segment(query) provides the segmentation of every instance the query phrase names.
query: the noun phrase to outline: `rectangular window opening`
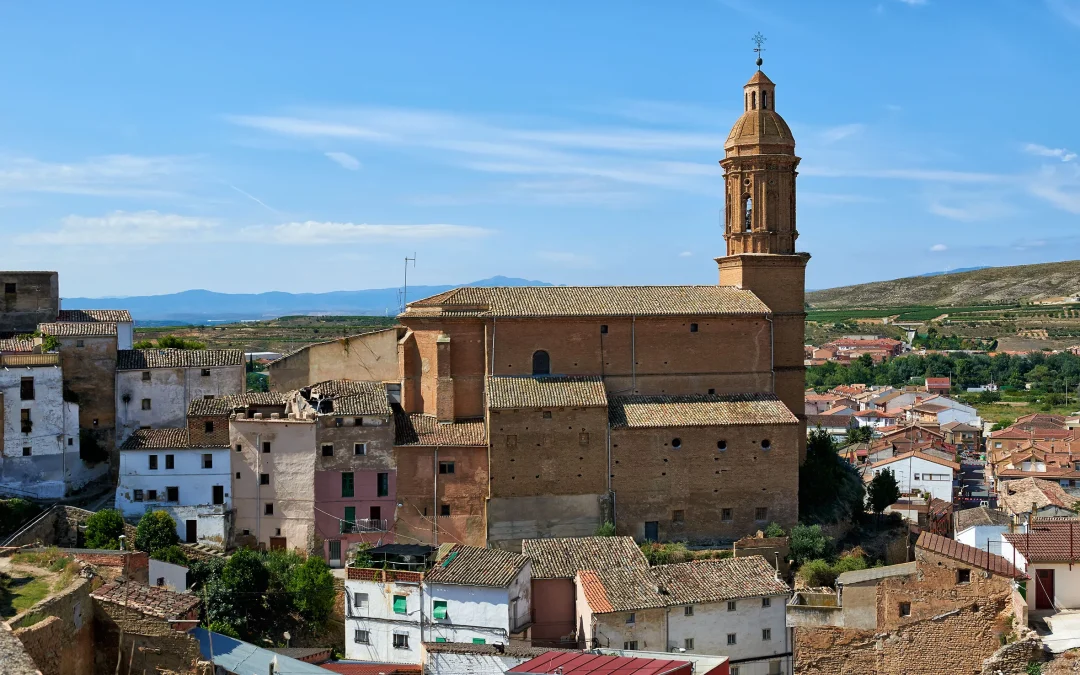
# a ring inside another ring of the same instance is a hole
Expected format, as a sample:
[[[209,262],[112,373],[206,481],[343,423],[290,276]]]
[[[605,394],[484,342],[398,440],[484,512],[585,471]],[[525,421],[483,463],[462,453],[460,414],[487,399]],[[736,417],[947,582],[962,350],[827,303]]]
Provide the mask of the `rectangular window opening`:
[[[321,452],[322,456],[326,457],[330,457],[334,456],[334,448],[333,444],[323,444],[321,447]]]
[[[354,497],[354,474],[351,472],[343,472],[341,475],[341,497]]]
[[[175,456],[168,453],[165,457],[165,469],[175,469]]]
[[[454,472],[455,466],[454,462],[451,461],[447,462],[439,462],[439,474],[453,474]]]
[[[387,497],[389,493],[389,473],[377,473],[377,497]]]
[[[366,443],[354,443],[354,454],[359,456],[366,455]]]
[[[210,453],[206,453],[202,455],[202,465],[203,469],[213,469],[213,455]]]

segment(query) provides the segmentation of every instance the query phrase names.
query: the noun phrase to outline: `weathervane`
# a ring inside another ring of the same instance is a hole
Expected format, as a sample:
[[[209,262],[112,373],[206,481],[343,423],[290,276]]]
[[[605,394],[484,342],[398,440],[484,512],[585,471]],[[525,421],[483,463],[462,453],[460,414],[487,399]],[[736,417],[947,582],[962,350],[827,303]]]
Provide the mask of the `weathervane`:
[[[759,70],[760,70],[763,61],[760,54],[764,51],[762,44],[767,40],[759,31],[753,36],[752,40],[756,45],[755,51],[758,55],[756,60],[756,64]]]

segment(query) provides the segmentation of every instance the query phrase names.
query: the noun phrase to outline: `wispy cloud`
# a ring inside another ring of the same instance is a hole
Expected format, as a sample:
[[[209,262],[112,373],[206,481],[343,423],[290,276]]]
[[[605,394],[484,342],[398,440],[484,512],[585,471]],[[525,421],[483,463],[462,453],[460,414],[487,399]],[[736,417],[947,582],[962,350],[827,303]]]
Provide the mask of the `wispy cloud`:
[[[28,157],[0,157],[0,191],[105,196],[140,196],[155,197],[174,196],[178,194],[170,181],[191,168],[190,158],[167,156],[107,155],[69,163],[48,162]]]
[[[1048,202],[1059,209],[1075,214],[1080,214],[1080,168],[1075,165],[1044,166],[1042,171],[1029,182],[1028,189],[1031,194]]]
[[[811,165],[800,169],[800,174],[822,177],[852,178],[899,179],[905,180],[949,182],[956,183],[999,183],[1011,180],[1010,176],[999,174],[933,169],[879,169],[841,168]]]
[[[898,0],[898,1],[910,6],[919,6],[927,4],[927,0]]]
[[[679,257],[692,257],[693,253],[690,251],[683,251],[679,253]]]
[[[819,134],[823,143],[834,143],[839,141],[862,133],[866,126],[859,123],[854,123],[836,126],[826,129]]]
[[[317,137],[350,138],[376,140],[383,140],[383,135],[375,131],[354,125],[288,117],[244,116],[227,116],[227,119],[235,124],[265,131],[294,136]]]
[[[234,185],[226,183],[226,185],[235,191],[253,201],[269,211],[274,213],[280,215],[279,211],[270,206],[260,199]]]
[[[142,246],[149,245],[218,242],[252,242],[294,245],[333,245],[362,242],[367,243],[395,241],[482,237],[493,234],[492,230],[478,227],[447,224],[404,224],[398,225],[343,222],[311,221],[227,228],[220,219],[147,211],[134,212],[116,211],[104,216],[94,217],[71,215],[62,220],[58,229],[25,234],[16,239],[17,244]]]
[[[348,153],[342,152],[325,152],[325,156],[347,170],[356,171],[361,167],[360,161]]]
[[[945,244],[938,243],[930,247],[930,252],[943,252],[949,249]]]
[[[1068,162],[1076,159],[1077,153],[1061,148],[1052,148],[1039,144],[1029,143],[1024,146],[1024,151],[1035,156],[1050,157],[1057,158],[1064,162]]]
[[[1045,0],[1049,9],[1063,19],[1075,26],[1080,27],[1080,0]]]

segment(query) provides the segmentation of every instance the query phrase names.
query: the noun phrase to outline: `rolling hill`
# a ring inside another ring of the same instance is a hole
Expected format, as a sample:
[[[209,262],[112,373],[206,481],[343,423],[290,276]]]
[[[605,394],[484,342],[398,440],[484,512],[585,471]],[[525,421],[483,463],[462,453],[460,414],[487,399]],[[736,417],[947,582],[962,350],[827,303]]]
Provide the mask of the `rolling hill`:
[[[964,272],[931,276],[920,276],[807,292],[806,299],[811,307],[817,309],[842,308],[870,308],[896,306],[956,306],[1022,302],[1080,294],[1080,261],[1002,267],[990,267]]]
[[[169,294],[145,296],[94,298],[62,298],[63,309],[128,309],[137,321],[199,323],[215,321],[265,320],[287,315],[366,315],[383,316],[396,314],[399,304],[399,287],[351,291],[336,291],[321,293],[268,292],[255,294],[234,294],[200,290],[190,290]],[[465,284],[409,287],[409,301],[416,300],[463,286],[546,286],[550,283],[497,276]]]

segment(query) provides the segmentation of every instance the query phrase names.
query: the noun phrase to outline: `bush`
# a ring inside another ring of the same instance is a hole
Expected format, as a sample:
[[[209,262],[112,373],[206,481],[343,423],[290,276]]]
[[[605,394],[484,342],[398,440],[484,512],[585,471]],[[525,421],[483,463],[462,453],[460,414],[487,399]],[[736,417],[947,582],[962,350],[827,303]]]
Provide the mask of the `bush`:
[[[239,640],[240,639],[240,635],[232,625],[223,621],[215,621],[210,623],[207,627],[208,630],[231,638]]]
[[[374,545],[367,542],[359,542],[353,549],[351,566],[359,568],[366,568],[371,566],[372,562],[372,558],[370,552]]]
[[[120,512],[114,509],[104,509],[95,513],[88,518],[86,523],[85,544],[87,548],[106,549],[120,549],[119,537],[124,534],[124,522]]]
[[[782,537],[786,534],[782,527],[777,522],[771,522],[765,529],[763,533],[765,537],[773,538],[774,537]]]
[[[679,542],[667,543],[645,542],[640,548],[650,565],[655,565],[679,563],[691,560],[693,556],[684,543]]]
[[[176,531],[176,522],[166,511],[156,510],[144,514],[138,523],[135,541],[135,549],[153,554],[159,550],[174,546],[179,543],[179,537]]]
[[[606,537],[615,536],[616,532],[614,524],[609,521],[607,521],[600,525],[595,532],[595,536],[602,536]]]
[[[186,553],[182,547],[178,545],[172,545],[163,548],[159,548],[150,552],[150,557],[160,561],[184,566],[188,566],[190,561]]]
[[[790,530],[790,548],[792,556],[796,563],[802,565],[805,561],[818,558],[822,558],[826,555],[829,548],[830,540],[822,531],[820,525],[811,525],[797,524]]]
[[[837,574],[831,565],[826,560],[818,558],[808,561],[800,567],[797,573],[799,577],[807,587],[814,587],[832,586],[834,585]]]

